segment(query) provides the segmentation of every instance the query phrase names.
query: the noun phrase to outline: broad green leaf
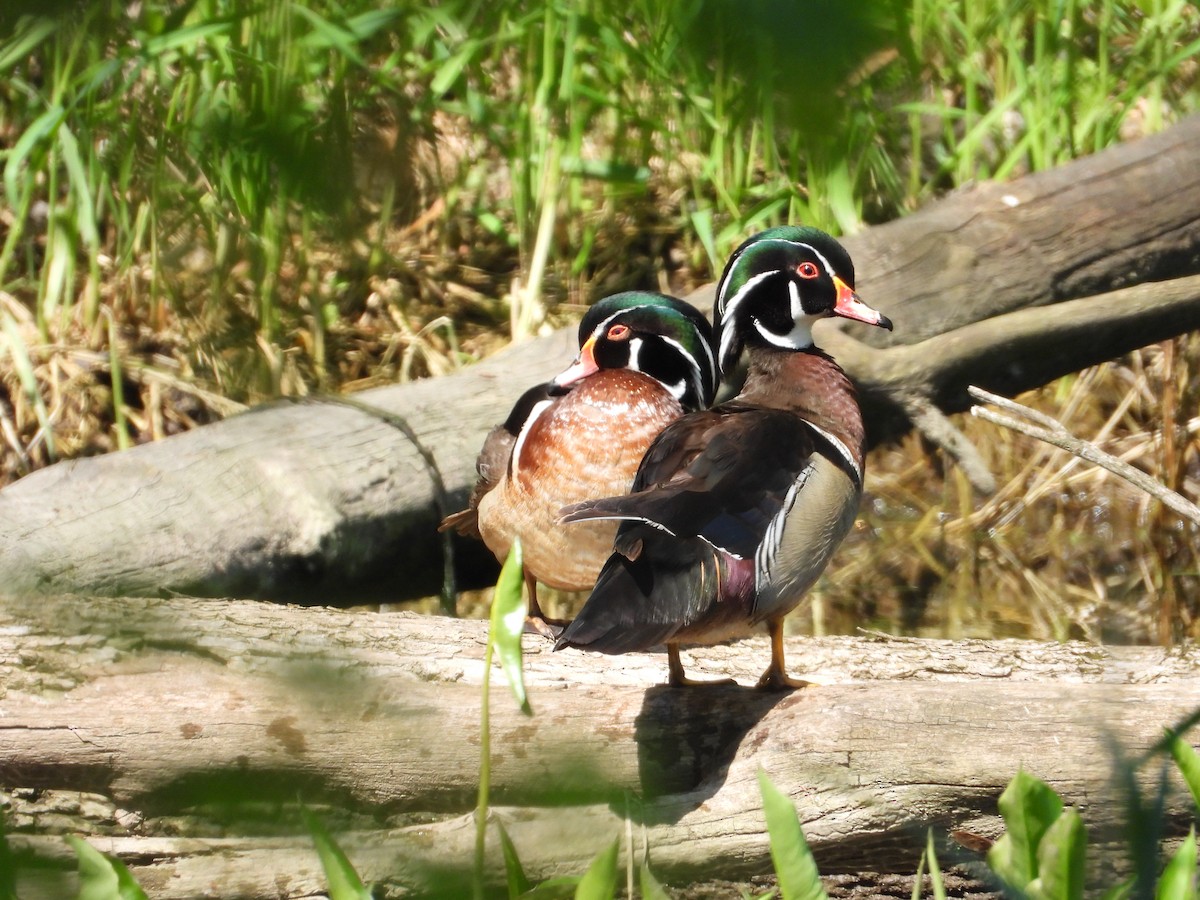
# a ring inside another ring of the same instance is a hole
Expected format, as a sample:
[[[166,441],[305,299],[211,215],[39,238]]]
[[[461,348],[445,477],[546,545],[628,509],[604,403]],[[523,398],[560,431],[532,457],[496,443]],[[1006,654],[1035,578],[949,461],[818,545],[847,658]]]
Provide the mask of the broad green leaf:
[[[1028,890],[1031,897],[1047,900],[1080,900],[1084,894],[1086,846],[1086,829],[1077,810],[1073,808],[1064,811],[1045,832],[1038,847],[1037,855],[1038,877],[1030,883]]]
[[[1200,808],[1200,755],[1184,738],[1177,734],[1171,734],[1170,751],[1189,789],[1198,808]]]
[[[804,837],[800,822],[790,798],[775,786],[761,768],[758,777],[770,842],[770,851],[783,900],[819,900],[826,897],[814,859]]]
[[[1047,830],[1062,812],[1063,804],[1057,794],[1041,780],[1021,770],[1009,783],[999,800],[999,808],[1006,827],[1006,834],[994,844],[988,855],[988,863],[992,870],[1013,888],[1024,891],[1038,874],[1037,848]]]
[[[1196,900],[1197,845],[1194,825],[1186,839],[1180,846],[1165,867],[1159,880],[1155,895],[1156,900]]]
[[[318,817],[306,809],[302,809],[302,814],[315,846],[328,883],[329,900],[371,900],[372,894],[363,884],[358,874],[343,851],[330,834]]]
[[[642,900],[671,900],[661,884],[652,873],[647,863],[643,862],[640,867],[639,878],[639,885]]]
[[[77,900],[148,900],[147,896],[131,875],[123,863],[102,853],[80,838],[67,835],[66,840],[74,850],[79,860],[80,889]]]
[[[611,900],[615,897],[618,880],[618,857],[619,841],[615,839],[608,847],[597,854],[576,888],[574,900]]]
[[[523,559],[520,541],[516,539],[502,568],[496,588],[491,610],[490,637],[513,694],[524,713],[531,714],[523,680],[521,640],[526,620],[526,608],[523,596]]]
[[[510,900],[529,891],[531,886],[523,870],[516,848],[502,823],[497,820],[496,825],[499,834],[505,866],[507,887]]]

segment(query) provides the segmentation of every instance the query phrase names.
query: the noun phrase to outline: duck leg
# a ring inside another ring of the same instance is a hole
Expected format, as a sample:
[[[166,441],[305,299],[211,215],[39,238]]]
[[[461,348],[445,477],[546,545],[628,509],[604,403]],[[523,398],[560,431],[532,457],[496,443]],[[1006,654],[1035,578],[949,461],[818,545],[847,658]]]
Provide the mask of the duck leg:
[[[537,580],[529,571],[525,569],[524,576],[528,599],[528,606],[525,627],[527,633],[539,634],[551,641],[555,641],[557,637],[563,630],[566,624],[565,620],[550,619],[543,612],[537,599]]]
[[[784,656],[783,637],[783,619],[768,621],[768,628],[771,639],[772,657],[770,664],[756,685],[758,689],[766,691],[784,691],[802,688],[812,684],[803,680],[790,678],[787,674]]]
[[[678,643],[667,643],[669,670],[669,677],[668,684],[673,687],[694,687],[715,685],[732,684],[736,682],[731,678],[712,680],[694,680],[686,677],[680,657]]]

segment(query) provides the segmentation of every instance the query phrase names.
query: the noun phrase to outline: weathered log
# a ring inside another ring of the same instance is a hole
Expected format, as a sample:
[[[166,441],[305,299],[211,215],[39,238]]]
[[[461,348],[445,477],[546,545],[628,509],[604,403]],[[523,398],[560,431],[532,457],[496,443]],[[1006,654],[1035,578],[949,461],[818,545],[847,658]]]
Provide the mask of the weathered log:
[[[50,597],[0,600],[0,779],[26,897],[69,895],[69,852],[57,834],[77,830],[127,862],[154,897],[307,897],[324,886],[315,856],[293,820],[297,797],[346,824],[340,838],[362,874],[395,894],[461,891],[472,848],[485,624],[402,614],[352,613],[241,602]],[[790,639],[791,670],[821,685],[790,694],[765,695],[746,687],[664,688],[665,659],[657,653],[607,657],[568,651],[553,654],[539,638],[526,637],[526,676],[534,715],[522,716],[495,673],[492,710],[492,798],[532,878],[581,872],[596,851],[629,830],[661,876],[675,882],[765,874],[771,868],[756,779],[760,766],[793,797],[823,872],[913,871],[928,827],[995,837],[997,796],[1019,765],[1048,781],[1085,814],[1094,841],[1118,832],[1123,806],[1112,776],[1116,751],[1141,755],[1200,703],[1200,650],[985,641]],[[752,684],[769,655],[763,640],[695,651],[688,672]],[[490,878],[503,877],[493,832]],[[1152,765],[1139,776],[1148,791],[1158,776]],[[1181,796],[1168,804],[1173,815],[1189,808]],[[74,811],[62,809],[65,792],[75,792]],[[267,823],[253,817],[263,809],[276,811]]]
[[[482,438],[524,388],[553,374],[573,355],[573,328],[505,351],[450,377],[365,392],[358,397],[404,422],[333,404],[274,405],[152,445],[109,456],[54,465],[0,491],[0,583],[21,591],[173,592],[319,603],[403,599],[436,593],[442,581],[441,551],[432,527],[444,512],[463,506]],[[867,230],[845,241],[857,263],[861,293],[898,323],[889,348],[867,346],[831,327],[821,339],[861,386],[873,441],[885,439],[968,404],[965,387],[972,382],[1001,393],[1014,392],[1200,325],[1200,262],[1200,117],[1193,117],[1162,134],[1007,184],[987,184],[961,191],[901,220]],[[456,544],[460,582],[479,586],[494,577],[494,564],[477,541]],[[449,499],[441,496],[431,470],[441,474]],[[711,302],[711,289],[697,293],[698,303]]]

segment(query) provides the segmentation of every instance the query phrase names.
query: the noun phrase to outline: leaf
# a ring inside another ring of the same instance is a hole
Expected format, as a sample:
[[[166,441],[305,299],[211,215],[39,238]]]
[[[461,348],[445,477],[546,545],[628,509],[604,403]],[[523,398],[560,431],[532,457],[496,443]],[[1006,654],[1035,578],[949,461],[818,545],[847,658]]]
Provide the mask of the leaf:
[[[619,843],[618,839],[614,839],[608,847],[597,854],[576,888],[574,900],[612,900],[616,893],[619,872],[617,867]]]
[[[580,876],[559,876],[540,883],[521,896],[521,900],[565,900],[574,896],[574,892],[582,880]]]
[[[499,833],[505,868],[509,900],[529,891],[531,886],[524,872],[515,847],[509,835],[501,822],[496,821],[496,826]]]
[[[1038,847],[1037,854],[1038,877],[1029,884],[1029,894],[1033,897],[1049,900],[1080,900],[1084,894],[1086,847],[1086,829],[1077,810],[1073,808],[1064,811],[1045,832]]]
[[[522,551],[520,540],[515,539],[503,567],[497,583],[491,610],[490,637],[511,690],[523,712],[531,714],[523,680],[521,640],[524,631],[526,611],[523,595],[523,580]]]
[[[1198,808],[1200,808],[1200,756],[1192,746],[1178,734],[1170,732],[1170,752],[1186,783]]]
[[[74,850],[79,860],[80,889],[77,900],[149,900],[146,895],[123,863],[102,853],[80,838],[67,835],[66,840]]]
[[[44,140],[55,132],[65,118],[65,110],[60,106],[54,103],[32,123],[28,126],[7,153],[4,168],[4,185],[8,202],[16,207],[16,198],[21,196],[19,185],[25,161]]]
[[[661,884],[652,873],[647,863],[643,862],[640,867],[639,876],[639,885],[642,900],[671,900]]]
[[[914,877],[911,896],[911,900],[921,900],[922,892],[922,881],[929,854],[929,849],[927,845],[921,856],[918,867]]]
[[[16,863],[11,849],[8,843],[4,811],[0,808],[0,900],[17,900],[16,889]]]
[[[1155,894],[1156,900],[1195,900],[1196,896],[1197,846],[1195,836],[1195,827],[1193,826],[1184,842],[1180,846],[1165,867],[1159,880]]]
[[[356,871],[343,851],[330,834],[318,817],[306,809],[301,809],[303,818],[312,838],[328,883],[330,900],[372,900],[372,895],[365,887]]]
[[[4,72],[27,59],[38,45],[58,31],[59,25],[51,18],[31,18],[26,20],[18,30],[0,46],[0,72]]]
[[[770,842],[770,851],[783,900],[817,900],[826,896],[814,859],[804,837],[800,822],[790,798],[775,786],[760,767],[758,777]]]
[[[1105,891],[1104,893],[1100,895],[1099,900],[1127,900],[1132,896],[1135,882],[1134,878],[1130,877]]]
[[[937,857],[932,828],[927,831],[927,842],[925,855],[928,859],[931,886],[935,900],[946,900],[946,894],[944,882]]]
[[[988,863],[992,870],[1013,888],[1024,891],[1038,874],[1037,848],[1047,830],[1062,812],[1063,804],[1057,794],[1041,780],[1021,770],[1009,783],[999,800],[999,807],[1006,826],[1006,833],[993,846],[987,855]]]

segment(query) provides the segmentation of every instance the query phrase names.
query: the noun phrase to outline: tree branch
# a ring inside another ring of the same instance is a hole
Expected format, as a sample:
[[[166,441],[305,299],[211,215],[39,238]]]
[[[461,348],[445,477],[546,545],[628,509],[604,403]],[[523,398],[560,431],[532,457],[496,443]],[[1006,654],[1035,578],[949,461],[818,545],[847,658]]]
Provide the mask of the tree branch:
[[[972,407],[971,412],[974,416],[1056,446],[1117,475],[1159,500],[1174,512],[1200,525],[1200,507],[1138,469],[1102,450],[1094,444],[1075,437],[1060,423],[1053,418],[1003,397],[972,386],[967,389],[975,399],[996,405],[1014,414],[1017,418],[1003,415],[979,406]]]

